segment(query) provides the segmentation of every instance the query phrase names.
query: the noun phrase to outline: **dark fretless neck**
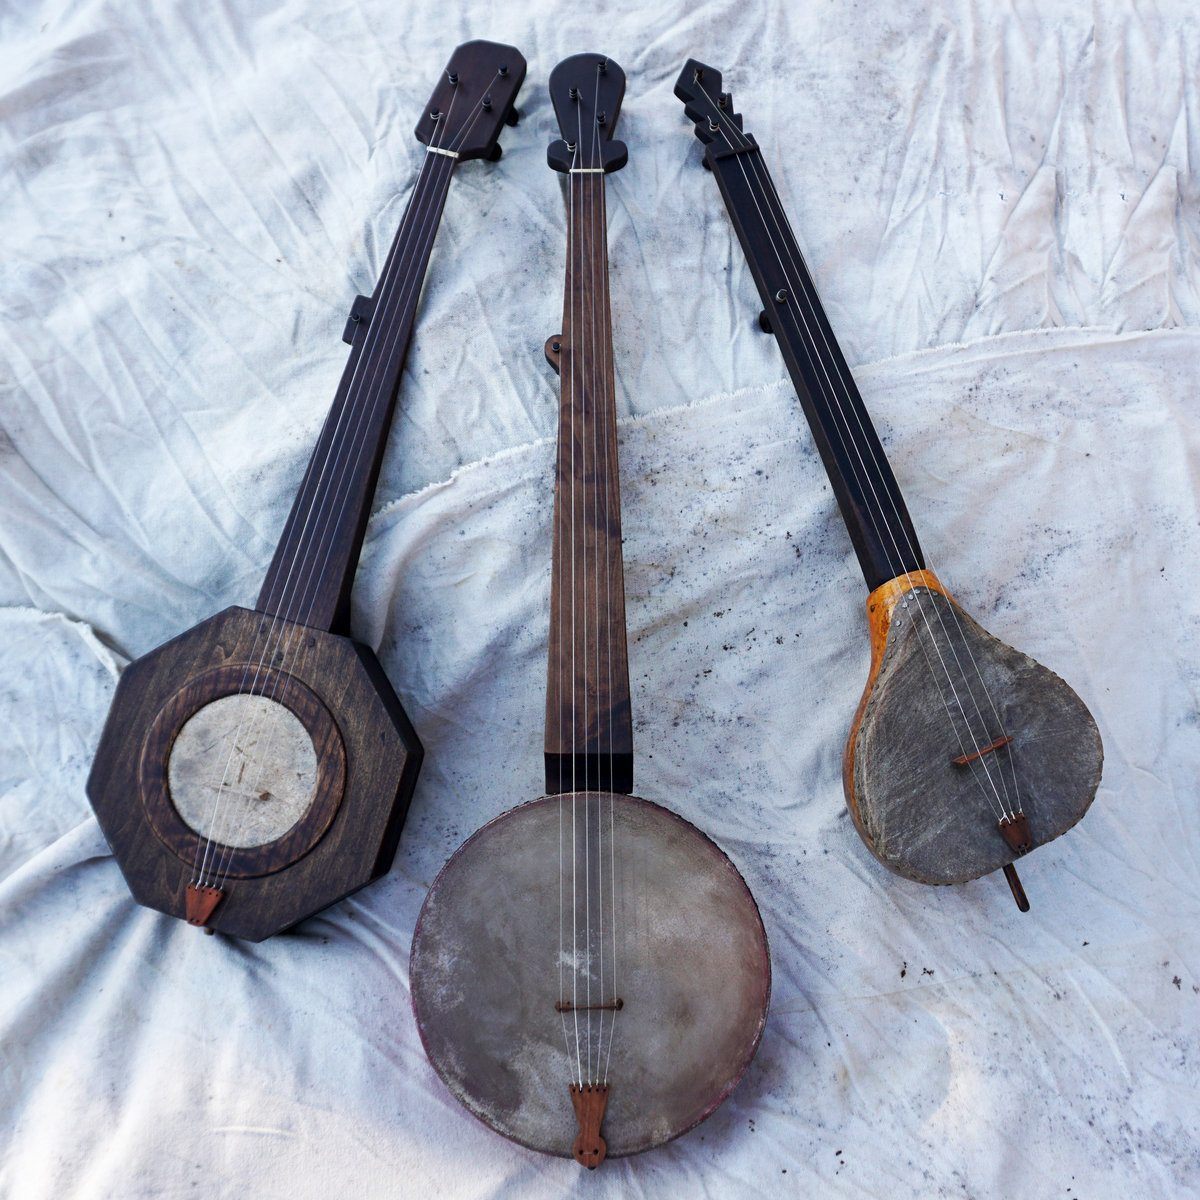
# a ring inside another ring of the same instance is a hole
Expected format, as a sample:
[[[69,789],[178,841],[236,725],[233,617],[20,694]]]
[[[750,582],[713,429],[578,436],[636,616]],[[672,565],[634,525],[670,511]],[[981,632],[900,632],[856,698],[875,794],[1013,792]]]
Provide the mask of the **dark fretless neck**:
[[[569,233],[563,328],[557,353],[562,384],[556,474],[545,755],[547,794],[592,789],[629,793],[632,789],[632,738],[627,657],[615,414],[615,394],[609,306],[604,172],[576,171],[568,175]]]
[[[256,609],[312,627],[348,633],[350,593],[415,319],[417,304],[456,158],[431,150],[426,156],[374,295],[356,300],[346,334],[353,347],[331,410],[323,427],[256,604]]]
[[[706,152],[764,304],[766,320],[777,338],[870,590],[903,573],[924,568],[923,557],[897,484],[844,357],[834,337],[758,146],[725,118],[726,139],[716,133]]]

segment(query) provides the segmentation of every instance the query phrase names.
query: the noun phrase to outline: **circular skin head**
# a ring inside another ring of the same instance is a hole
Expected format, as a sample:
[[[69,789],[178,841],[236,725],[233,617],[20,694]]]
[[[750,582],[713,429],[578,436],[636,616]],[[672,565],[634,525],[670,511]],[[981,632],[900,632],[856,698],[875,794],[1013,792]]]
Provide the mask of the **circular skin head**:
[[[711,1113],[741,1077],[759,1044],[767,1013],[771,975],[765,933],[756,905],[735,867],[713,843],[685,820],[643,799],[610,793],[575,793],[534,800],[490,822],[460,848],[432,885],[416,927],[410,969],[413,1005],[425,1050],[449,1089],[475,1116],[506,1137],[544,1153],[570,1157],[580,1132],[569,1087],[608,1082],[602,1132],[609,1156],[629,1155],[655,1147],[683,1133]]]

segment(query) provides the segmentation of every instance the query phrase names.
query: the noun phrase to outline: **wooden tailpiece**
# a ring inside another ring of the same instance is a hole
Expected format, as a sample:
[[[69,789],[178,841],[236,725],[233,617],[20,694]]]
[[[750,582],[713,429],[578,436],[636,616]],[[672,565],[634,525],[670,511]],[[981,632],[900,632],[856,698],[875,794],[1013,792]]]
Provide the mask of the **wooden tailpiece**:
[[[573,1145],[573,1154],[577,1162],[590,1170],[594,1169],[605,1159],[607,1145],[600,1132],[606,1106],[609,1088],[607,1084],[587,1084],[582,1086],[570,1084],[570,1093],[580,1131]]]
[[[1013,817],[1002,817],[998,824],[999,830],[1010,848],[1018,855],[1026,854],[1033,846],[1027,819],[1023,812],[1019,812]],[[1010,863],[1003,867],[1004,875],[1020,912],[1029,912],[1030,905],[1014,866]]]
[[[1018,855],[1022,855],[1028,852],[1033,846],[1032,839],[1027,820],[1023,812],[1018,812],[1014,817],[1002,817],[998,824],[999,830],[1010,848]]]
[[[223,889],[189,883],[186,888],[185,909],[187,924],[199,927],[204,927],[226,894]]]

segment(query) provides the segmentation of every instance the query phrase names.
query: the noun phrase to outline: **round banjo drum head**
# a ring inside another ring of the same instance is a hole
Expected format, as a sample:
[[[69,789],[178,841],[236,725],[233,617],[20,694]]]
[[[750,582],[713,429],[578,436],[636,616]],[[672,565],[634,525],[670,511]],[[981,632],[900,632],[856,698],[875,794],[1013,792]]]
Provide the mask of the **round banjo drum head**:
[[[760,1041],[769,1000],[770,972],[765,933],[756,904],[736,868],[715,844],[684,819],[642,799],[609,793],[579,793],[541,798],[495,819],[464,843],[435,880],[417,923],[410,966],[413,1005],[426,1054],[456,1099],[494,1130],[534,1150],[569,1157],[578,1131],[568,1085],[606,1078],[610,1089],[601,1131],[611,1156],[629,1155],[658,1146],[690,1129],[715,1109],[743,1074]]]

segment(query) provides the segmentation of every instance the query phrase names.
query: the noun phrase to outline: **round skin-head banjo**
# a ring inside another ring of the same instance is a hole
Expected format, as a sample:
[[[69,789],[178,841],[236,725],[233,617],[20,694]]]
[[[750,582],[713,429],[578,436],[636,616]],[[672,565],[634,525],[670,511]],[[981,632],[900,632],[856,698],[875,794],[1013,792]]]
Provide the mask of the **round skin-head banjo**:
[[[549,86],[563,137],[548,148],[550,166],[566,175],[569,232],[563,332],[547,340],[546,355],[562,377],[556,478],[545,755],[547,795],[496,818],[461,846],[430,888],[415,931],[410,968],[414,1012],[429,1059],[457,1099],[492,1129],[528,1147],[595,1167],[607,1156],[631,1155],[665,1143],[706,1117],[737,1083],[757,1048],[766,1018],[771,974],[764,928],[750,891],[727,856],[694,826],[662,806],[631,796],[633,766],[620,526],[614,381],[607,281],[605,176],[626,163],[626,147],[611,139],[623,96],[623,71],[600,54],[578,54],[557,65]]]
[[[845,746],[843,779],[847,804],[865,844],[888,868],[909,878],[931,884],[959,883],[1002,868],[1019,907],[1029,907],[1013,863],[1016,858],[1064,833],[1084,815],[1098,789],[1103,752],[1095,721],[1079,697],[1059,676],[990,635],[960,609],[926,565],[898,486],[825,314],[756,141],[746,133],[718,71],[693,59],[686,63],[674,88],[706,149],[704,164],[715,176],[765,306],[759,317],[760,328],[776,335],[866,578],[872,658],[867,686]]]
[[[499,158],[497,140],[524,77],[525,61],[512,47],[473,41],[456,49],[415,131],[429,149],[376,290],[355,300],[345,334],[351,354],[254,609],[229,608],[130,664],[119,682],[88,783],[89,799],[136,900],[200,926],[257,941],[293,925],[382,875],[391,865],[421,760],[421,745],[372,651],[349,637],[350,594],[426,270],[453,170],[464,158]]]

